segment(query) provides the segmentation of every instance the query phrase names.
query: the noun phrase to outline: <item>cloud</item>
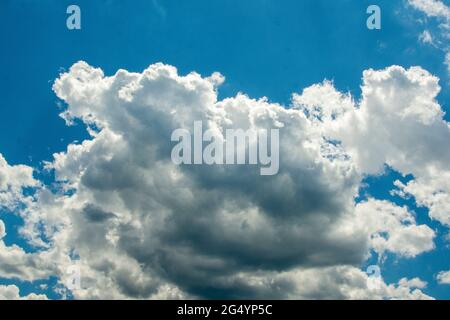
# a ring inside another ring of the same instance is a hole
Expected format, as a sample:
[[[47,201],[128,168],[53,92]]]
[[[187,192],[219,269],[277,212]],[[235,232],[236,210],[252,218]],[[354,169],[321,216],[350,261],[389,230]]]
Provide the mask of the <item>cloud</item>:
[[[445,63],[447,67],[449,72],[450,72],[450,52],[447,52],[446,55],[445,59]]]
[[[18,247],[1,244],[0,252],[11,265],[3,276],[30,279],[56,274],[64,283],[69,267],[76,265],[81,275],[81,288],[72,291],[76,298],[365,298],[430,298],[421,291],[425,286],[420,280],[403,280],[394,285],[382,282],[375,292],[368,287],[369,276],[358,269],[372,251],[382,255],[386,251],[408,259],[433,249],[435,233],[427,225],[417,225],[412,212],[387,201],[371,199],[358,204],[354,201],[365,175],[382,173],[385,163],[404,174],[414,173],[416,183],[438,178],[437,172],[448,172],[448,143],[449,127],[435,98],[439,91],[438,79],[419,67],[405,69],[395,66],[380,71],[370,70],[364,71],[361,101],[356,101],[348,94],[338,92],[329,81],[306,88],[302,93],[293,95],[292,105],[286,108],[265,98],[253,99],[241,93],[233,97],[218,101],[217,91],[224,78],[217,73],[205,78],[196,73],[181,76],[174,67],[158,63],[137,74],[120,69],[114,76],[105,76],[101,70],[79,61],[55,81],[53,91],[68,105],[62,115],[69,125],[75,118],[84,121],[91,136],[87,141],[70,145],[45,166],[55,172],[56,192],[32,180],[36,190],[19,212],[25,223],[21,233],[40,250],[30,255]],[[280,170],[276,176],[261,176],[258,168],[247,166],[176,166],[170,160],[172,131],[179,128],[192,129],[194,121],[200,121],[220,141],[227,128],[257,130],[277,128],[280,132]],[[448,214],[433,217],[444,223]]]
[[[334,267],[318,268],[296,269],[288,271],[266,273],[262,272],[242,273],[226,280],[229,286],[241,286],[239,292],[244,294],[232,297],[240,299],[250,296],[256,297],[259,299],[269,299],[275,296],[282,299],[351,299],[366,300],[395,299],[428,300],[433,298],[423,293],[420,289],[426,288],[426,283],[418,278],[410,279],[402,278],[398,283],[389,285],[385,284],[382,278],[376,279],[372,279],[375,285],[369,286],[371,279],[366,273],[355,267],[345,266],[336,266]]]
[[[387,251],[406,257],[414,257],[420,254],[434,249],[434,242],[435,232],[429,227],[425,225],[416,225],[414,216],[404,207],[396,206],[387,201],[370,199],[357,204],[356,209],[359,218],[356,222],[362,224],[368,229],[367,231],[371,236],[370,243],[373,250],[381,255]]]
[[[19,289],[17,286],[13,285],[0,285],[0,300],[47,300],[47,296],[40,294],[36,294],[32,293],[26,296],[20,296]]]
[[[444,63],[447,67],[450,74],[449,60],[448,58],[450,54],[450,46],[448,45],[450,37],[450,8],[443,2],[439,0],[408,0],[408,4],[414,8],[421,11],[428,17],[435,18],[438,23],[437,29],[433,32],[425,29],[418,39],[423,43],[427,43],[444,52],[445,56]]]
[[[409,195],[413,195],[418,205],[429,209],[429,216],[447,226],[450,226],[450,187],[449,183],[450,173],[449,171],[441,171],[435,170],[434,174],[421,177],[404,184],[397,180],[395,184],[402,193],[400,194],[404,197],[408,197]]]
[[[408,0],[409,4],[413,6],[415,8],[424,12],[427,16],[431,17],[435,17],[442,18],[448,20],[450,20],[450,8],[445,5],[442,1],[438,0]]]
[[[0,241],[0,258],[2,262],[0,266],[0,278],[19,279],[23,281],[31,281],[39,279],[45,279],[52,275],[51,257],[45,254],[40,254],[26,253],[23,249],[16,245],[6,246],[3,241]]]
[[[195,296],[210,296],[224,292],[222,278],[246,270],[281,270],[299,266],[323,266],[339,264],[359,264],[366,254],[366,235],[358,230],[345,230],[340,226],[353,216],[353,199],[360,179],[351,162],[331,143],[324,140],[302,113],[269,103],[266,99],[254,100],[242,94],[217,102],[216,84],[220,83],[218,74],[204,79],[195,73],[180,77],[174,67],[160,64],[153,65],[139,75],[121,70],[111,77],[104,77],[102,71],[80,62],[55,82],[54,89],[57,95],[68,103],[65,119],[80,118],[87,124],[100,128],[91,141],[69,147],[67,152],[55,155],[55,160],[49,167],[54,169],[57,177],[77,192],[64,200],[68,221],[61,219],[53,223],[72,225],[72,229],[52,235],[56,244],[62,245],[61,237],[67,242],[66,247],[74,247],[86,265],[86,273],[96,280],[98,273],[108,274],[105,284],[112,281],[118,296],[149,297],[160,293],[159,288],[167,284],[173,284],[182,291]],[[170,133],[177,128],[190,128],[196,120],[203,120],[205,128],[213,129],[219,139],[226,128],[258,129],[265,128],[279,128],[283,163],[278,175],[262,179],[257,168],[237,166],[175,166],[170,159]],[[108,217],[94,222],[86,209],[95,205],[95,216]],[[227,295],[237,295],[238,288],[228,288]]]
[[[427,29],[420,34],[419,39],[422,43],[434,45],[433,37],[429,31]]]
[[[7,246],[3,240],[7,233],[4,222],[0,219],[0,277],[19,279],[26,281],[30,281],[47,277],[51,275],[49,268],[49,264],[46,260],[45,253],[27,253],[20,247],[16,245]],[[12,214],[13,211],[20,211],[20,207],[27,207],[31,205],[33,201],[33,196],[24,194],[25,188],[38,188],[41,184],[33,178],[33,169],[27,166],[21,165],[10,166],[0,153],[0,209],[2,209],[2,214]]]
[[[3,238],[6,234],[6,229],[4,224],[2,220],[0,220],[0,240],[3,239]]]
[[[443,272],[439,272],[438,276],[437,274],[437,279],[440,284],[450,284],[450,271],[441,271]]]
[[[51,258],[45,253],[27,253],[20,247],[16,245],[9,246],[5,245],[3,239],[6,234],[6,230],[3,221],[0,220],[0,277],[4,278],[17,279],[24,281],[32,281],[49,277],[52,273],[50,263],[48,259]]]
[[[21,191],[25,188],[29,188],[38,186],[38,182],[33,177],[33,168],[23,165],[19,165],[11,166],[7,163],[2,154],[0,154],[0,209],[9,210],[14,210],[19,203],[28,201],[30,198],[26,197]]]
[[[317,120],[317,116],[311,115],[314,121],[319,121],[323,134],[330,139],[339,141],[344,149],[356,163],[358,171],[368,174],[381,174],[387,165],[404,175],[411,174],[416,178],[407,183],[407,188],[397,181],[396,186],[415,197],[417,203],[430,209],[429,216],[445,225],[449,225],[450,213],[449,203],[450,187],[447,182],[450,175],[450,126],[443,118],[444,113],[436,98],[441,89],[436,77],[419,67],[413,67],[407,70],[397,65],[378,71],[368,69],[364,72],[361,101],[353,108],[345,107],[339,116]],[[303,101],[313,101],[315,97],[321,97],[323,93],[323,85],[309,88],[300,96],[294,95],[294,107],[301,108],[330,109],[328,103],[317,100],[312,107]]]
[[[384,215],[368,214],[362,204],[356,211],[354,200],[364,174],[379,170],[387,159],[367,164],[360,144],[353,145],[344,137],[342,146],[328,139],[325,127],[339,127],[349,114],[355,114],[365,106],[357,108],[351,97],[337,92],[329,82],[306,89],[302,95],[294,96],[294,108],[287,109],[264,98],[256,100],[242,94],[221,101],[217,100],[217,87],[223,80],[220,75],[204,78],[195,73],[180,77],[174,67],[161,64],[152,65],[142,73],[130,73],[122,69],[110,77],[105,77],[102,71],[80,61],[54,83],[54,92],[69,105],[63,116],[69,121],[78,117],[91,128],[92,139],[77,145],[70,145],[66,152],[58,153],[48,168],[53,169],[64,190],[73,190],[70,196],[52,195],[45,191],[37,193],[35,206],[29,208],[28,216],[49,226],[45,235],[55,246],[52,250],[68,255],[73,249],[79,257],[85,286],[75,294],[79,297],[133,297],[178,296],[217,297],[261,296],[264,288],[254,289],[240,274],[276,274],[293,270],[329,270],[338,265],[355,266],[363,262],[370,247],[380,252],[386,250],[410,257],[431,249],[434,232],[425,226],[417,226],[407,210],[384,203],[371,211],[389,211]],[[170,160],[170,136],[173,129],[190,127],[200,119],[207,128],[213,130],[219,140],[227,128],[256,129],[280,128],[280,173],[272,177],[261,177],[256,169],[237,166],[174,166]],[[432,101],[437,89],[430,92],[419,87],[421,82],[427,82],[426,74],[417,68],[410,73],[417,72],[416,81],[403,81],[405,89],[416,90],[415,96],[420,103],[409,108],[413,117],[427,123],[442,115],[435,102],[434,109],[426,110],[422,105]],[[370,81],[387,71],[365,73],[363,92],[368,92],[374,84]],[[389,74],[380,80],[384,91],[389,92],[396,83]],[[383,244],[374,244],[373,235],[384,232],[393,233]],[[371,215],[372,229],[354,223],[360,216]],[[61,272],[71,261],[66,258],[59,265]],[[27,234],[37,236],[35,229]],[[66,214],[60,217],[61,207]],[[407,72],[398,67],[398,73]]]
[[[403,278],[399,280],[398,284],[401,286],[405,287],[418,288],[422,289],[427,287],[427,283],[418,278],[409,279],[405,278]]]

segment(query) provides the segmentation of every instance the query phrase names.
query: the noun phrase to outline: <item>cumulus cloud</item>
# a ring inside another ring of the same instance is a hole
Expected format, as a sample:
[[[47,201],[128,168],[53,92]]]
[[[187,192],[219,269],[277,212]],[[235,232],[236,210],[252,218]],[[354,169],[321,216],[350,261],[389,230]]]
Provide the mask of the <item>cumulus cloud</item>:
[[[389,251],[400,256],[410,257],[414,257],[419,254],[434,249],[434,242],[435,232],[429,227],[425,225],[416,225],[414,216],[410,213],[406,207],[402,207],[396,206],[387,201],[370,199],[356,205],[356,210],[358,217],[357,223],[361,223],[367,228],[367,232],[371,235],[370,243],[372,249],[381,255],[385,252]]]
[[[230,286],[240,285],[242,295],[234,296],[234,298],[244,298],[250,296],[255,296],[260,299],[270,299],[275,295],[280,298],[285,299],[347,299],[370,300],[390,299],[429,300],[433,298],[423,293],[421,289],[426,288],[427,284],[423,281],[417,278],[409,279],[403,278],[396,284],[385,284],[382,278],[372,278],[356,267],[344,266],[334,266],[336,267],[296,269],[280,272],[271,272],[267,273],[263,272],[243,273],[238,274],[227,280]]]
[[[401,191],[400,195],[403,197],[408,197],[408,195],[413,195],[418,205],[429,209],[429,216],[434,219],[439,221],[446,226],[450,226],[450,188],[449,183],[450,175],[450,171],[435,171],[435,174],[422,177],[404,184],[399,181],[394,182],[397,188]]]
[[[55,82],[54,91],[68,103],[65,119],[80,118],[87,124],[100,128],[91,141],[69,147],[67,152],[57,154],[51,166],[59,179],[77,192],[64,200],[68,219],[52,222],[73,225],[69,231],[53,235],[56,245],[74,246],[85,264],[87,274],[108,273],[107,281],[112,281],[119,294],[140,297],[156,295],[164,283],[174,284],[183,291],[196,296],[209,296],[220,293],[231,296],[237,294],[232,287],[225,290],[222,278],[247,270],[279,270],[300,266],[319,266],[360,263],[366,251],[366,237],[362,231],[345,229],[343,225],[353,214],[353,200],[360,178],[349,159],[341,151],[315,131],[303,113],[270,103],[265,99],[255,100],[241,94],[233,98],[217,101],[216,85],[221,82],[218,75],[206,78],[194,73],[180,77],[174,67],[160,64],[152,65],[140,75],[121,70],[111,77],[105,77],[100,69],[95,69],[82,62],[75,65]],[[223,139],[223,131],[228,128],[250,129],[280,128],[280,152],[283,156],[279,175],[262,178],[256,168],[239,166],[175,166],[170,159],[170,137],[173,130],[179,128],[192,129],[193,121],[203,120],[204,127],[215,131],[217,139]]]
[[[386,164],[405,174],[414,173],[415,183],[438,178],[437,172],[448,172],[449,148],[441,147],[448,144],[449,127],[435,98],[440,89],[437,78],[417,67],[406,70],[396,66],[379,71],[369,70],[363,74],[362,101],[356,101],[348,94],[338,92],[329,80],[307,88],[300,94],[295,94],[289,107],[269,102],[267,98],[254,99],[242,94],[218,101],[217,91],[224,78],[217,73],[205,78],[194,72],[181,77],[174,67],[158,63],[137,74],[122,70],[110,76],[84,62],[78,62],[54,82],[53,91],[68,105],[62,115],[69,125],[75,119],[82,119],[92,137],[53,156],[54,160],[46,164],[47,169],[55,172],[57,192],[40,185],[20,213],[25,223],[21,233],[41,250],[36,253],[26,253],[18,247],[1,245],[0,254],[22,266],[33,266],[33,271],[11,267],[8,276],[32,279],[54,274],[64,279],[69,267],[76,265],[81,275],[81,287],[73,290],[75,298],[354,298],[398,299],[430,298],[421,291],[426,285],[419,279],[403,279],[395,285],[382,282],[375,291],[368,287],[369,276],[358,268],[372,250],[380,255],[388,251],[408,259],[433,249],[435,232],[425,225],[417,225],[412,211],[389,202],[373,199],[357,204],[355,200],[364,177],[369,174],[380,174]],[[170,159],[172,130],[180,128],[192,130],[194,121],[203,121],[204,130],[210,129],[217,141],[223,141],[225,129],[280,129],[280,170],[276,176],[260,176],[258,167],[240,166],[174,165]],[[431,217],[444,223],[448,213],[433,214],[429,203]],[[404,190],[415,195],[415,190]]]
[[[18,165],[12,166],[8,164],[2,154],[0,154],[0,209],[13,210],[16,208],[19,203],[28,201],[29,199],[22,192],[24,188],[36,187],[38,183],[33,177],[33,168],[23,165]]]
[[[450,270],[448,271],[442,271],[438,273],[437,278],[438,282],[441,284],[450,284]]]
[[[0,241],[0,259],[2,262],[0,265],[0,277],[4,278],[17,279],[25,281],[30,281],[47,278],[53,274],[51,271],[51,261],[49,256],[44,254],[39,254],[27,253],[20,247],[16,245],[6,246],[3,241]]]
[[[26,296],[20,296],[19,289],[17,286],[13,285],[0,285],[0,300],[47,300],[47,299],[46,295],[39,294],[32,293]]]
[[[416,177],[405,186],[398,181],[395,186],[414,196],[418,205],[430,208],[430,217],[440,222],[444,225],[448,225],[450,216],[449,200],[450,190],[447,179],[450,173],[450,126],[443,118],[444,112],[435,99],[441,90],[437,78],[419,67],[413,67],[407,70],[398,66],[393,66],[380,71],[366,70],[363,75],[362,98],[358,105],[353,108],[346,107],[340,116],[320,120],[324,125],[320,127],[325,136],[341,142],[342,146],[356,163],[359,171],[368,174],[381,174],[386,164],[406,176],[410,174]],[[323,88],[326,84],[305,90],[301,96],[294,95],[294,107],[301,108],[329,109],[327,103],[317,100],[312,106],[305,103],[323,95]]]
[[[22,248],[16,245],[7,246],[3,240],[7,233],[4,222],[0,219],[0,277],[20,279],[26,281],[30,281],[48,277],[51,273],[48,268],[49,264],[43,256],[46,253],[38,253],[34,254],[25,252]],[[2,214],[6,214],[9,211],[19,210],[19,205],[27,207],[33,202],[33,196],[23,194],[26,188],[36,188],[41,184],[33,178],[33,169],[27,166],[21,165],[10,166],[0,153],[0,209],[2,209]]]
[[[25,281],[31,281],[48,277],[52,274],[50,270],[50,264],[47,259],[50,258],[44,253],[27,253],[20,247],[16,245],[9,246],[5,245],[3,239],[6,234],[6,230],[3,221],[0,220],[0,277],[18,279]]]

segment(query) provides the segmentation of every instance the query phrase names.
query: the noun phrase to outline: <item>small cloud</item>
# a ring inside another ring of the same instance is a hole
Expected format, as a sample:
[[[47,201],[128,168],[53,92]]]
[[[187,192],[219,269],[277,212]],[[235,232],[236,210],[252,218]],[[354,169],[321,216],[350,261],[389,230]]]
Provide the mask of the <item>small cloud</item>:
[[[446,54],[445,61],[445,63],[447,67],[449,74],[450,72],[450,52],[449,50]]]
[[[438,273],[437,278],[439,284],[450,284],[450,270],[448,271],[442,271]]]
[[[424,30],[419,36],[419,41],[425,44],[435,45],[434,44],[433,38],[431,34],[428,30]]]

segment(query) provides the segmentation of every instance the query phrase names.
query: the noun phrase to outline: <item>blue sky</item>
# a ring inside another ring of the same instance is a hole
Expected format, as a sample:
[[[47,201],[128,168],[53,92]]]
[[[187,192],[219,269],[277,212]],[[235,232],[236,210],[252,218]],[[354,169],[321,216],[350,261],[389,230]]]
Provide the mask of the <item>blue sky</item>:
[[[120,68],[140,72],[149,65],[160,61],[177,67],[181,75],[196,70],[204,77],[217,70],[227,78],[220,89],[219,98],[230,97],[241,91],[255,98],[267,96],[270,101],[289,105],[292,93],[327,79],[333,80],[336,88],[359,98],[362,72],[368,68],[379,69],[396,64],[406,67],[418,65],[440,78],[441,92],[437,99],[444,110],[448,110],[450,77],[444,62],[445,53],[433,47],[419,42],[418,37],[425,27],[417,21],[424,16],[401,0],[378,0],[374,1],[346,0],[289,0],[281,1],[259,0],[234,0],[220,1],[198,0],[135,0],[131,1],[107,0],[68,1],[58,0],[1,0],[0,5],[0,68],[1,72],[0,83],[1,100],[0,111],[0,151],[10,164],[25,164],[42,169],[42,161],[51,161],[53,153],[64,151],[68,143],[82,140],[88,137],[83,124],[68,127],[59,116],[58,100],[51,87],[60,72],[80,60],[102,68],[108,76]],[[439,233],[436,242],[437,249],[410,260],[389,255],[381,269],[384,278],[389,282],[394,282],[403,277],[419,277],[428,282],[428,287],[422,291],[437,298],[450,299],[450,287],[437,284],[434,278],[437,272],[448,269],[450,264],[449,243],[444,240],[446,229],[428,218],[426,208],[416,208],[413,200],[403,200],[388,194],[394,179],[409,180],[388,169],[386,175],[368,178],[364,193],[390,200],[401,205],[405,204],[417,212],[417,221],[429,225]],[[21,224],[20,219],[4,212],[2,216],[9,231],[5,243],[10,244],[17,243],[32,251],[14,230]],[[382,30],[368,30],[365,26],[367,17],[366,8],[373,3],[380,5],[382,12]],[[79,4],[82,14],[82,30],[68,30],[66,26],[66,9],[69,4]],[[16,283],[24,292],[45,292],[51,297],[58,297],[53,291],[38,288],[42,281],[32,284],[0,279],[0,284]],[[49,173],[37,172],[44,181],[49,183],[53,180]],[[50,279],[50,288],[56,281]],[[427,28],[438,28],[431,24]]]

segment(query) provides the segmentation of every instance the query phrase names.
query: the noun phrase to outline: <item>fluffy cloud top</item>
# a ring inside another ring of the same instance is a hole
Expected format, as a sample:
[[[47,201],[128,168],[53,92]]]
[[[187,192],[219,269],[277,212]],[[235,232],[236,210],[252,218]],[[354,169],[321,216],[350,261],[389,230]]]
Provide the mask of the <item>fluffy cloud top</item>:
[[[350,108],[344,106],[340,116],[321,119],[323,134],[331,139],[338,140],[356,163],[360,172],[375,174],[381,173],[387,164],[404,175],[412,174],[415,178],[405,186],[397,181],[396,186],[403,190],[403,195],[410,194],[416,198],[417,204],[430,208],[430,217],[445,225],[449,225],[450,213],[449,200],[450,188],[448,184],[450,172],[450,126],[443,118],[444,113],[435,98],[440,91],[438,79],[421,68],[413,67],[408,70],[394,66],[381,71],[368,70],[364,72],[362,91],[363,95],[358,107]],[[324,88],[334,90],[326,83],[321,86],[314,86],[304,91],[301,96],[294,95],[294,105],[299,108],[321,110],[330,108],[326,101],[320,101]],[[340,99],[349,100],[340,94]],[[312,105],[304,102],[315,101]],[[315,115],[311,115],[314,120],[318,119]],[[347,102],[339,105],[346,106]]]

